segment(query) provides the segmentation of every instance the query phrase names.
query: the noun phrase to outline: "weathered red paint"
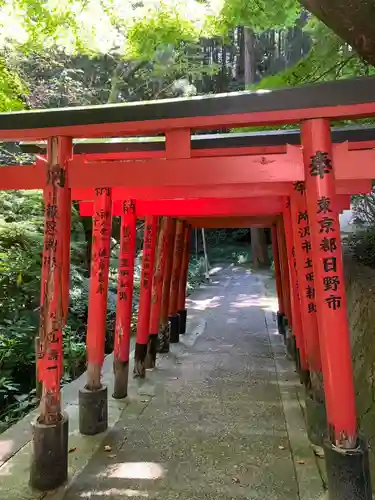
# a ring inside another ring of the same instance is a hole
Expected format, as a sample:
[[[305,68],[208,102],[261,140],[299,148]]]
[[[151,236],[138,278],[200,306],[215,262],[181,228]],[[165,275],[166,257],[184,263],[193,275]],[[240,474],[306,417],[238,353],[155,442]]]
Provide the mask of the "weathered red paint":
[[[279,246],[277,234],[277,229],[275,224],[271,226],[272,236],[272,245],[274,262],[275,274],[276,287],[278,300],[278,312],[284,315],[285,311],[283,291],[283,287],[279,254],[278,246]]]
[[[149,334],[150,315],[152,280],[154,270],[155,258],[156,239],[157,235],[158,217],[154,216],[147,216],[144,231],[144,240],[143,249],[142,266],[140,290],[137,328],[136,339],[136,343],[140,345],[147,345]]]
[[[289,201],[287,206],[284,211],[284,224],[285,230],[288,261],[290,279],[291,297],[291,309],[293,329],[293,333],[296,338],[296,343],[300,353],[301,366],[304,370],[308,370],[308,366],[303,335],[299,293],[299,285],[296,272],[296,267],[295,250],[293,238],[293,234],[291,220],[290,205]]]
[[[316,311],[314,277],[312,257],[312,249],[310,233],[310,228],[306,203],[304,184],[302,189],[298,191],[295,190],[291,196],[291,216],[294,246],[295,250],[296,268],[297,278],[299,285],[299,292],[302,326],[308,364],[310,371],[321,372],[321,363],[317,320]]]
[[[354,448],[357,440],[357,426],[349,329],[348,325],[346,297],[339,222],[335,199],[334,177],[336,164],[332,160],[332,148],[329,122],[321,119],[304,122],[301,127],[306,175],[306,198],[311,230],[312,248],[312,256],[314,271],[317,314],[321,352],[327,415],[331,438],[338,446]]]
[[[183,248],[183,252],[181,264],[181,268],[179,284],[178,292],[177,309],[179,311],[185,309],[186,296],[186,292],[188,273],[188,269],[190,257],[190,249],[191,231],[190,227],[186,224],[185,230]]]
[[[175,240],[176,230],[176,226],[177,222],[176,219],[171,219],[171,229],[169,235],[168,241],[163,284],[162,297],[162,301],[160,319],[160,325],[164,327],[167,325],[168,321],[169,299],[170,295],[171,281],[173,260]]]
[[[63,293],[64,273],[63,261],[64,251],[64,222],[65,212],[69,199],[69,189],[65,181],[67,164],[64,160],[63,149],[64,139],[55,137],[48,142],[48,160],[46,166],[46,182],[44,190],[44,236],[41,285],[42,289],[41,298],[38,356],[37,368],[38,378],[43,383],[39,422],[46,424],[54,424],[59,421],[61,413],[61,404],[60,383],[63,365],[62,356],[62,329],[64,325]]]
[[[172,228],[172,220],[168,217],[164,217],[161,222],[161,226],[158,241],[158,248],[157,261],[155,265],[155,270],[153,279],[150,320],[149,333],[155,334],[159,332],[160,317],[161,313],[162,300],[163,282],[168,246],[168,242]]]
[[[231,216],[262,215],[281,213],[285,202],[283,197],[274,197],[270,198],[243,198],[225,199],[211,198],[188,200],[143,200],[137,201],[137,213],[138,217],[143,217],[149,215],[166,216],[183,218],[186,217],[202,217],[206,216],[215,217]],[[93,208],[92,202],[80,202],[80,216],[92,216]],[[116,201],[113,205],[113,215],[117,216],[121,215],[122,205],[121,201]]]
[[[256,190],[258,185],[266,187],[273,193],[277,185],[304,179],[301,149],[296,146],[288,146],[286,153],[280,154],[251,155],[215,156],[170,159],[156,158],[121,161],[101,161],[85,160],[86,156],[79,155],[74,157],[69,168],[70,172],[69,187],[74,189],[73,199],[85,199],[85,193],[104,183],[119,190],[118,199],[164,198],[171,191],[174,197],[203,197],[204,193],[208,194],[219,187],[231,194],[235,186],[238,191],[240,185],[249,185],[248,191]],[[336,144],[335,148],[338,165],[336,177],[337,189],[339,193],[367,192],[372,189],[368,182],[373,177],[372,164],[375,159],[375,150],[352,150],[344,149],[344,145]],[[45,173],[45,158],[38,157],[34,166],[2,166],[0,178],[0,190],[20,189],[43,189]],[[352,181],[366,183],[367,188],[361,184],[357,187],[351,186]],[[248,193],[242,187],[243,197]],[[127,186],[123,186],[125,177]]]
[[[105,333],[108,289],[108,279],[110,255],[110,243],[112,223],[112,215],[111,211],[112,205],[110,188],[97,188],[94,201],[95,211],[93,218],[93,227],[92,250],[89,294],[88,313],[87,336],[86,340],[87,344],[87,355],[88,365],[92,365],[98,367],[102,366],[104,359]]]
[[[255,196],[259,197],[264,196],[288,196],[290,192],[290,183],[261,183],[257,184],[243,183],[241,184],[219,185],[171,186],[164,186],[154,187],[146,186],[136,187],[126,186],[113,188],[113,200],[121,200],[131,198],[139,200],[155,200],[211,198],[246,198]],[[93,200],[93,189],[89,188],[72,188],[72,198],[75,200]],[[369,192],[372,184],[367,182],[365,192]],[[354,185],[345,181],[346,185]],[[361,192],[361,189],[354,192]]]
[[[166,158],[170,159],[174,159],[191,158],[191,133],[189,128],[179,128],[166,131],[166,149],[165,154]]]
[[[318,118],[357,119],[375,114],[375,103],[367,103],[336,106],[328,106],[313,108],[303,108],[287,110],[259,111],[246,113],[176,118],[165,118],[158,120],[147,120],[135,122],[72,125],[22,130],[0,130],[0,140],[42,140],[47,137],[58,136],[67,136],[88,138],[93,137],[119,137],[127,135],[139,135],[147,133],[157,134],[173,129],[187,128],[200,130],[207,129],[239,127],[298,123],[302,120]]]
[[[210,184],[214,185],[247,183],[292,182],[303,177],[303,166],[299,157],[293,152],[282,155],[253,156],[190,158],[139,160],[132,160],[121,162],[112,161],[86,162],[79,157],[74,157],[71,163],[71,187],[82,188],[93,188],[105,179],[113,187],[123,186],[125,178],[128,187],[145,186],[154,187],[184,185],[189,186]]]
[[[70,249],[71,227],[71,189],[68,188],[65,196],[63,205],[61,209],[64,214],[63,221],[63,259],[62,263],[63,269],[62,296],[63,294],[63,305],[64,323],[66,324],[68,315],[70,288]],[[73,154],[72,149],[72,139],[64,137],[65,138],[60,138],[58,146],[58,154],[60,163],[64,163],[64,170],[66,173],[65,181],[69,187],[69,172],[68,166]]]
[[[134,200],[127,200],[123,202],[123,210],[121,220],[120,249],[118,268],[118,288],[117,293],[116,316],[114,351],[114,357],[123,363],[129,361],[129,354],[131,330],[132,306],[134,279],[134,262],[136,250],[136,205]]]
[[[178,309],[177,305],[178,301],[179,287],[181,270],[181,266],[183,254],[183,250],[185,231],[185,222],[178,220],[176,226],[176,231],[174,245],[174,249],[172,269],[169,301],[168,314],[170,316],[176,316]]]
[[[283,217],[279,217],[276,221],[277,232],[278,240],[278,249],[280,266],[281,270],[282,280],[282,286],[284,309],[285,309],[284,313],[288,321],[289,328],[292,328],[291,299],[289,270],[285,234]]]

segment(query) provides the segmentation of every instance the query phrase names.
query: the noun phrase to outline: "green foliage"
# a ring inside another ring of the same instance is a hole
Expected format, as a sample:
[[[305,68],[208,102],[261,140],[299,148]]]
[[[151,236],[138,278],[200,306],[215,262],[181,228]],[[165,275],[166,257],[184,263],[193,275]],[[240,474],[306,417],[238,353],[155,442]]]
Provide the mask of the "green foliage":
[[[169,58],[173,58],[173,47],[179,47],[185,43],[194,41],[197,37],[197,33],[193,24],[187,19],[182,18],[177,11],[160,9],[153,15],[149,17],[144,17],[133,24],[127,32],[128,56],[131,58],[149,61],[154,59],[159,52],[159,57]]]
[[[20,110],[24,108],[24,103],[21,97],[26,91],[18,75],[7,68],[4,59],[0,57],[0,112]]]
[[[326,26],[315,18],[312,18],[304,29],[308,32],[313,40],[313,44],[311,49],[307,56],[301,59],[295,66],[277,74],[264,78],[260,83],[255,86],[256,89],[272,89],[286,87],[292,87],[303,84],[369,75],[370,74],[375,74],[375,68],[371,67],[366,63],[348,46],[334,33]]]
[[[359,262],[370,267],[375,268],[375,227],[370,227],[358,231],[352,234],[347,237],[347,242],[350,249],[354,258]]]
[[[270,28],[292,26],[295,22],[300,12],[301,8],[299,4],[296,0],[224,0],[223,6],[218,16],[212,20],[214,29],[225,36],[229,30],[233,29],[237,26],[245,26],[257,33],[264,31]]]

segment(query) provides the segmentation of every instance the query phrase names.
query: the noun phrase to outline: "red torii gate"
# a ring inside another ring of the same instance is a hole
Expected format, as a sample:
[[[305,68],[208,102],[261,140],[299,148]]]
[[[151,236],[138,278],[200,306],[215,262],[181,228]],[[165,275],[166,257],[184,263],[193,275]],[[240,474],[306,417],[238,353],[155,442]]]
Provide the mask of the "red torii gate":
[[[209,227],[208,216],[215,214],[215,203],[204,211],[203,198],[226,198],[227,207],[241,206],[241,199],[259,196],[286,198],[283,205],[268,211],[263,200],[263,212],[254,208],[248,213],[239,207],[231,224],[272,222],[281,331],[285,315],[296,340],[300,372],[315,405],[327,407],[327,434],[324,442],[330,498],[371,499],[367,448],[357,431],[353,381],[338,216],[341,206],[338,195],[369,191],[375,157],[373,139],[332,144],[329,120],[358,118],[375,114],[375,80],[368,78],[270,92],[264,94],[248,93],[142,104],[0,114],[0,139],[5,140],[48,140],[47,156],[39,157],[33,166],[5,167],[0,168],[0,189],[43,189],[45,202],[45,235],[43,253],[40,335],[38,370],[43,386],[39,420],[33,423],[33,459],[31,471],[31,485],[44,490],[56,487],[67,478],[68,420],[61,410],[60,385],[62,350],[62,328],[66,320],[69,272],[70,203],[72,199],[93,201],[94,230],[87,343],[88,355],[88,378],[86,387],[80,391],[80,429],[87,434],[101,432],[107,425],[107,391],[99,379],[103,356],[104,323],[108,277],[110,227],[114,200],[121,200],[122,220],[115,358],[115,370],[120,374],[114,396],[126,396],[128,328],[134,251],[135,222],[139,200],[162,200],[160,207],[168,208],[165,199],[186,198],[184,220]],[[144,209],[146,218],[135,375],[142,376],[148,343],[150,366],[155,360],[155,341],[149,342],[159,315],[164,350],[168,348],[164,325],[168,314],[173,324],[184,304],[189,236],[186,221],[177,220],[165,213],[151,214]],[[298,122],[301,127],[302,145],[281,145],[195,149],[191,146],[191,130]],[[165,150],[129,153],[108,153],[104,156],[73,155],[72,138],[131,136],[132,135],[165,133]],[[222,206],[212,223],[230,224],[230,212]],[[314,390],[321,370],[324,378],[324,398]],[[182,211],[182,203],[169,214]],[[157,234],[159,215],[163,217]],[[179,340],[175,330],[173,341]]]

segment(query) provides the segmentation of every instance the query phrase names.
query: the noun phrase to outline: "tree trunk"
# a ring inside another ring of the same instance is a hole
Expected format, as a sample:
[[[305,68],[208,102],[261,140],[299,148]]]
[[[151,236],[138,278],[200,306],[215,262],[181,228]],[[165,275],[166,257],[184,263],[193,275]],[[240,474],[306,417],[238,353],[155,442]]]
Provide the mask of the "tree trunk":
[[[339,36],[345,40],[364,60],[375,66],[375,33],[374,29],[375,9],[375,3],[372,1],[354,0],[300,0],[301,5],[313,14],[335,32]]]
[[[256,82],[256,68],[255,45],[255,38],[254,34],[250,28],[246,27],[244,29],[244,66],[245,88]],[[268,254],[264,229],[251,228],[252,263],[254,268],[264,267],[269,265]]]

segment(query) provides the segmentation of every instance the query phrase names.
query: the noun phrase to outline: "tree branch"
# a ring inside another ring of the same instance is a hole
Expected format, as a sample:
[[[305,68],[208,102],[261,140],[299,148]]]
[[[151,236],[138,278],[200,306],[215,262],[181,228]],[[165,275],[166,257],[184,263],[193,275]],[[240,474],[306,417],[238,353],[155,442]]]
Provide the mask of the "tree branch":
[[[375,65],[375,33],[374,29],[375,9],[375,0],[300,0],[300,4],[313,14],[349,44],[366,61],[372,65]]]

